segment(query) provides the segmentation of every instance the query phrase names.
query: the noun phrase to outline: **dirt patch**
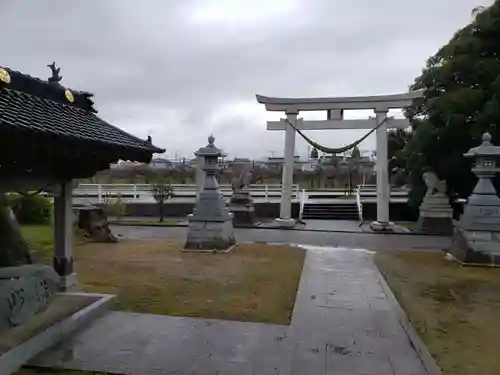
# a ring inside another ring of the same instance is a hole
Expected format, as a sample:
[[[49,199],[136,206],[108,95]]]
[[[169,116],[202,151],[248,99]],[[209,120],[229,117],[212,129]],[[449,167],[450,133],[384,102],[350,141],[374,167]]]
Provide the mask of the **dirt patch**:
[[[500,314],[500,269],[472,267],[463,267],[445,258],[443,253],[417,252],[378,252],[375,258],[378,266],[409,318],[411,322],[446,375],[500,374],[500,356],[498,356],[498,342],[500,335],[500,327],[498,323]]]

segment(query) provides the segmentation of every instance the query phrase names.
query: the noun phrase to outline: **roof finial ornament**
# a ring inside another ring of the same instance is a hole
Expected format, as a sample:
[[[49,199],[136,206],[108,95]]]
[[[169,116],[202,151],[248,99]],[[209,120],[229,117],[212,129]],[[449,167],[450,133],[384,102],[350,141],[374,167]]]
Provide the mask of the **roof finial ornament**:
[[[489,132],[485,132],[484,134],[483,132],[482,138],[483,144],[491,145],[491,141],[492,137],[490,133]]]
[[[208,138],[208,147],[214,147],[215,137],[212,135],[211,134]]]
[[[52,76],[48,78],[48,82],[52,84],[56,84],[60,82],[62,78],[63,77],[59,75],[60,69],[61,68],[56,67],[56,63],[54,62],[51,64],[49,64],[46,66],[50,68],[52,72]]]

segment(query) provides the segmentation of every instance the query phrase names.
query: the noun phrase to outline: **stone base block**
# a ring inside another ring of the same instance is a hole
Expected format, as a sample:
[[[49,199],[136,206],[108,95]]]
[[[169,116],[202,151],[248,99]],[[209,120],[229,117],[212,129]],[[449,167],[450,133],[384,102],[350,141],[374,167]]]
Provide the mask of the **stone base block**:
[[[296,223],[295,219],[290,219],[278,218],[274,220],[273,227],[277,227],[286,229],[290,229],[295,227]]]
[[[33,264],[14,267],[6,267],[0,268],[0,334],[9,328],[19,326],[26,323],[34,317],[47,309],[51,302],[54,295],[59,291],[58,284],[59,279],[57,274],[50,266]]]
[[[233,226],[232,219],[224,222],[190,221],[188,231],[186,242],[183,251],[224,252],[229,252],[236,243]]]
[[[394,233],[395,231],[394,223],[390,222],[381,222],[375,221],[370,224],[370,229],[375,232],[388,233]]]
[[[110,295],[79,293],[60,293],[56,295],[47,309],[33,318],[26,324],[12,328],[0,336],[3,348],[0,352],[0,374],[13,374],[39,354],[52,347],[103,314],[107,312],[114,302],[116,296]]]
[[[78,282],[77,275],[76,273],[72,273],[72,274],[64,276],[60,276],[59,279],[59,283],[60,291],[65,292],[79,292],[83,290]]]
[[[453,241],[450,253],[456,260],[465,265],[500,266],[500,236],[498,232],[476,231],[471,231],[465,230],[459,227],[455,227],[453,234]]]
[[[256,215],[255,210],[253,206],[244,206],[230,205],[229,208],[233,215],[233,226],[256,226],[259,224]]]
[[[445,218],[450,217],[450,219],[453,215],[453,209],[450,207],[421,207],[420,210],[419,216],[430,217],[440,217]]]
[[[451,216],[447,217],[436,217],[426,216],[420,215],[417,224],[417,230],[420,232],[434,234],[453,235],[453,221]]]
[[[253,201],[250,194],[248,193],[236,193],[231,197],[230,202],[232,204],[251,204],[254,202]]]

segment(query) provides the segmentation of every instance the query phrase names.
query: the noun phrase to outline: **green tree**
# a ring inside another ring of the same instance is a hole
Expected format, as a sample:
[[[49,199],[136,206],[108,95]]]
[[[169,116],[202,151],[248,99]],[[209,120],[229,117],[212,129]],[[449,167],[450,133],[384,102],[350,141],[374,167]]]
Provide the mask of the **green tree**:
[[[126,214],[127,208],[126,202],[123,199],[122,195],[118,194],[116,199],[110,204],[109,211],[110,214],[115,217],[117,221],[121,221]]]
[[[472,23],[458,31],[449,42],[434,55],[428,59],[427,64],[421,75],[417,77],[411,89],[424,89],[424,98],[415,102],[413,106],[406,110],[406,115],[412,121],[413,135],[400,155],[405,161],[410,174],[410,182],[412,189],[409,202],[418,205],[421,201],[425,190],[421,176],[423,168],[428,167],[434,169],[440,178],[446,179],[450,193],[465,197],[471,193],[476,181],[470,170],[471,163],[462,156],[470,148],[480,144],[482,133],[489,131],[493,137],[493,142],[500,143],[500,33],[500,0],[496,0],[493,5],[476,13]],[[498,188],[498,178],[496,182]]]
[[[169,200],[173,197],[173,191],[172,187],[169,183],[164,181],[160,179],[159,181],[151,185],[151,192],[155,200],[158,205],[159,215],[159,221],[162,222],[164,221],[164,203]]]
[[[407,144],[412,138],[412,134],[411,130],[403,129],[391,129],[388,133],[388,151],[389,169],[391,177],[391,183],[400,186],[407,182],[407,169],[405,158],[403,152]]]

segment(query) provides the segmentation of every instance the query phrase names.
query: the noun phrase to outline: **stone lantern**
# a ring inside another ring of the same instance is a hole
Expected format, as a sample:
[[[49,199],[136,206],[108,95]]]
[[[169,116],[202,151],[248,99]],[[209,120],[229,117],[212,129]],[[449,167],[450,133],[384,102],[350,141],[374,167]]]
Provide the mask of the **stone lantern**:
[[[464,208],[464,212],[454,231],[453,245],[450,253],[463,264],[471,264],[500,265],[500,199],[491,180],[500,170],[496,165],[497,160],[500,155],[500,147],[492,145],[490,133],[484,133],[482,139],[482,144],[469,150],[464,156],[475,159],[472,171],[479,179]]]
[[[192,214],[188,216],[189,226],[184,251],[208,251],[212,252],[221,251],[229,251],[235,244],[235,239],[232,221],[233,217],[226,205],[223,196],[220,191],[216,176],[219,169],[218,160],[223,152],[214,145],[215,138],[211,135],[208,139],[208,145],[199,149],[195,154],[201,162],[200,167],[204,174],[203,182],[203,186],[200,192]]]

